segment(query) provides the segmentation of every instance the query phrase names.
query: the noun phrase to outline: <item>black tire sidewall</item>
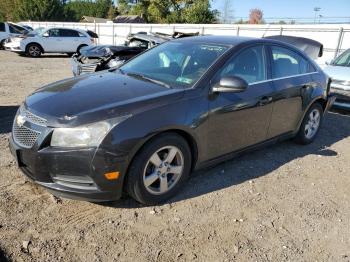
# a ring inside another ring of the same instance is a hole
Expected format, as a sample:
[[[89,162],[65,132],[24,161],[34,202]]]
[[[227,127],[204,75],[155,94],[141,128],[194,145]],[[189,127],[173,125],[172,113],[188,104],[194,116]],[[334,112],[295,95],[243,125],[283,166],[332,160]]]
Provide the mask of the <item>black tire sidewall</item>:
[[[175,195],[184,185],[189,176],[191,169],[191,152],[188,144],[185,139],[180,136],[176,134],[166,134],[156,138],[147,143],[136,156],[130,167],[127,178],[127,190],[129,194],[136,200],[141,203],[149,205],[158,204],[163,202]],[[154,195],[147,191],[144,185],[143,180],[143,172],[146,165],[148,161],[152,154],[161,148],[167,146],[175,146],[182,152],[184,159],[184,169],[183,173],[181,177],[175,186],[166,193],[161,195]]]
[[[323,122],[323,110],[322,106],[318,103],[314,103],[308,110],[304,117],[298,133],[296,137],[297,142],[301,144],[309,144],[313,142],[317,136]],[[305,127],[309,119],[310,112],[314,110],[314,109],[318,109],[320,114],[320,121],[318,129],[314,136],[310,138],[307,138],[305,134]]]

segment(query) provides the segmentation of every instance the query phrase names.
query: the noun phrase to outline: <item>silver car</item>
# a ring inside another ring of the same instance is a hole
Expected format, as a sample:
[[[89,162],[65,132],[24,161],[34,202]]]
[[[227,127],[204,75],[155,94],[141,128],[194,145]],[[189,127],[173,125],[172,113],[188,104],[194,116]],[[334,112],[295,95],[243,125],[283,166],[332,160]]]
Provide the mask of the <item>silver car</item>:
[[[332,79],[331,87],[331,91],[337,98],[334,104],[334,107],[350,110],[350,49],[349,48],[331,62],[324,68],[325,73],[329,75]]]

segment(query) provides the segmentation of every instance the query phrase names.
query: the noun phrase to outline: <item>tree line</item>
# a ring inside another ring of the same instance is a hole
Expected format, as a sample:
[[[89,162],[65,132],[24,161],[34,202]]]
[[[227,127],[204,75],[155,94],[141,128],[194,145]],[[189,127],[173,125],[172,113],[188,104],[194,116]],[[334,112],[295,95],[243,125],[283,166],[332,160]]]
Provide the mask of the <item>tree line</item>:
[[[211,9],[211,0],[139,0],[136,5],[130,5],[127,0],[119,0],[115,7],[112,0],[43,0],[0,0],[0,21],[24,21],[28,20],[37,21],[68,21],[77,22],[84,16],[89,16],[112,19],[118,15],[140,15],[146,22],[153,23],[213,23],[217,21],[218,11]]]

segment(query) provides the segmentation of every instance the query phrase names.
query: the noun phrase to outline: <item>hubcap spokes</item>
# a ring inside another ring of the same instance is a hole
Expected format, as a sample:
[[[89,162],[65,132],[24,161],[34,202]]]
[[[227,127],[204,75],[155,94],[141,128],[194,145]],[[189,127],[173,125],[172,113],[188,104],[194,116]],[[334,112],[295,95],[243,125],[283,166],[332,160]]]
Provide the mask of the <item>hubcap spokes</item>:
[[[306,125],[305,126],[305,136],[309,139],[310,139],[317,133],[320,123],[321,115],[320,117],[320,112],[316,109],[315,109],[310,112],[308,121]]]
[[[143,175],[143,180],[146,190],[152,194],[163,194],[173,188],[180,178],[182,174],[184,165],[184,159],[181,151],[177,147],[173,146],[168,146],[160,149],[151,156],[146,165]]]
[[[35,56],[39,55],[40,51],[38,47],[32,46],[29,50],[31,55]]]

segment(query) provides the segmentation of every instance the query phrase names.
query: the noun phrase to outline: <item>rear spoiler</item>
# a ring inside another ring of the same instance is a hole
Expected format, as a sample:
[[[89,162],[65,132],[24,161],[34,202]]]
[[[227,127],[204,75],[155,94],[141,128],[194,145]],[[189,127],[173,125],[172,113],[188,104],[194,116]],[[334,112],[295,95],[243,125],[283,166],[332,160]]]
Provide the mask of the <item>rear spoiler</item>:
[[[300,37],[281,35],[274,35],[276,36],[271,36],[265,37],[265,38],[277,40],[294,46],[300,49],[306,53],[309,57],[313,59],[317,59],[318,57],[322,57],[323,53],[323,44],[317,41],[311,39]]]
[[[99,38],[99,36],[94,32],[90,30],[85,31],[88,33],[91,38]]]

